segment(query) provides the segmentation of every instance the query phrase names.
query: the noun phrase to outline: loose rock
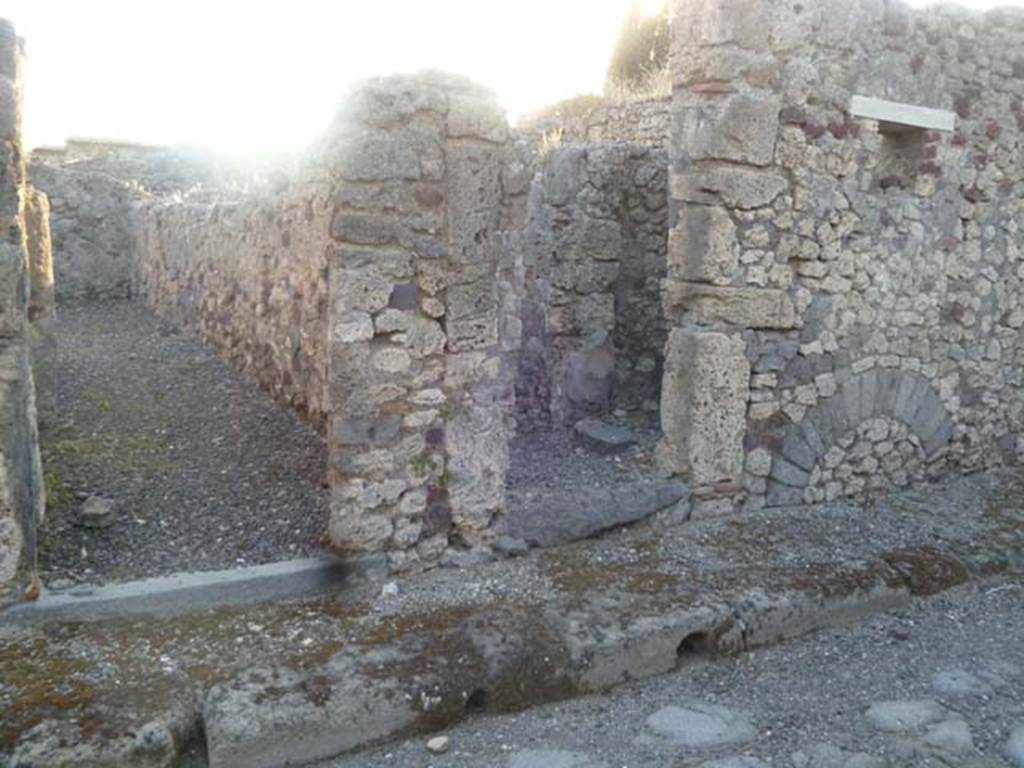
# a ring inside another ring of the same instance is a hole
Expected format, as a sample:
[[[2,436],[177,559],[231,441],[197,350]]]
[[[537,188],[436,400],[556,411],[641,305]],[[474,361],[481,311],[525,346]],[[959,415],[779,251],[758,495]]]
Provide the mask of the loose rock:
[[[426,746],[427,750],[434,754],[442,754],[448,751],[450,738],[446,736],[438,736],[427,741]]]
[[[96,496],[91,496],[83,502],[79,515],[80,522],[84,527],[97,529],[106,528],[113,524],[115,517],[115,508],[112,501]]]

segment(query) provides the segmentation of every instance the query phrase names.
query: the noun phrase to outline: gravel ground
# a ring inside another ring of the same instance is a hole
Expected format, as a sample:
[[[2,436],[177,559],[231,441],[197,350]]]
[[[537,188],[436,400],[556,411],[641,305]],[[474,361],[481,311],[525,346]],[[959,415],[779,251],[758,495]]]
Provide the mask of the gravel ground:
[[[1024,581],[1016,579],[963,587],[935,598],[917,601],[907,610],[879,616],[860,624],[817,632],[797,641],[733,657],[696,662],[671,675],[625,686],[606,695],[583,698],[507,716],[476,716],[449,731],[449,751],[442,755],[429,754],[423,737],[348,758],[324,762],[322,768],[662,768],[703,765],[716,768],[761,768],[774,765],[796,768],[867,768],[871,766],[957,766],[979,768],[1014,765],[1003,756],[1011,732],[1024,719]],[[668,707],[692,708],[697,702],[723,706],[752,725],[752,737],[732,746],[686,748],[657,733],[647,719]],[[942,710],[930,724],[884,732],[866,717],[871,704],[893,701],[934,701]],[[943,726],[961,735],[943,749],[924,743],[937,722],[964,721],[973,746],[964,743],[961,726]],[[954,692],[949,684],[935,686],[937,674],[977,690]]]
[[[133,301],[60,306],[51,344],[40,344],[36,359],[40,436],[49,503],[41,538],[41,566],[45,584],[60,587],[78,581],[99,582],[263,563],[316,554],[326,525],[325,448],[322,436],[218,358],[212,349],[193,336],[176,330]],[[82,517],[83,500],[94,495],[113,502],[112,524],[105,527],[86,527]]]
[[[607,422],[628,429],[636,439],[636,445],[617,455],[602,455],[584,447],[575,439],[571,429],[553,429],[550,424],[523,421],[518,427],[517,433],[510,443],[510,464],[507,476],[510,504],[514,504],[517,496],[575,487],[610,487],[623,483],[652,478],[657,475],[654,460],[654,450],[661,432],[647,421],[610,418]]]

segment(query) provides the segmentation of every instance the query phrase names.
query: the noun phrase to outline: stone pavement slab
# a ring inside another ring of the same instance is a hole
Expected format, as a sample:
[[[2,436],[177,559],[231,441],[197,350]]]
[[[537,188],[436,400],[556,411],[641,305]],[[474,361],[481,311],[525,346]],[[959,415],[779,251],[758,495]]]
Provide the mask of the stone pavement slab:
[[[372,579],[345,591],[301,600],[210,609],[174,616],[127,617],[103,622],[0,625],[0,750],[17,762],[34,754],[39,726],[63,732],[64,752],[47,752],[52,767],[83,765],[83,750],[93,750],[96,765],[123,753],[123,738],[165,718],[168,702],[185,701],[184,732],[173,741],[174,750],[208,752],[212,768],[274,766],[293,759],[313,760],[407,735],[440,731],[471,713],[512,711],[612,688],[808,632],[813,629],[908,605],[913,595],[932,595],[963,583],[1024,569],[1024,483],[1009,472],[992,472],[881,500],[871,507],[842,504],[792,508],[696,521],[667,531],[644,523],[588,541],[515,558],[397,578],[386,586]],[[929,726],[952,718],[945,716],[921,720],[920,740]],[[997,687],[993,680],[972,669],[971,673]]]

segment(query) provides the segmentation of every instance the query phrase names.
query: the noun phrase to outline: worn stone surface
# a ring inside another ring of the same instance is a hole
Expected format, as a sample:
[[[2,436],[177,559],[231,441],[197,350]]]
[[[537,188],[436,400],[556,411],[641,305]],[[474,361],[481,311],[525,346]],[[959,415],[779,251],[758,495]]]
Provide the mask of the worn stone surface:
[[[30,285],[30,295],[28,309],[28,317],[30,321],[45,320],[53,317],[55,309],[55,298],[54,275],[48,199],[43,192],[28,186],[25,193],[25,232],[29,261]]]
[[[1024,765],[1024,723],[1016,726],[1012,732],[1005,746],[1005,754],[1007,758],[1014,765],[1019,767]]]
[[[736,227],[726,209],[717,206],[685,205],[680,208],[678,224],[669,232],[668,253],[670,275],[674,278],[691,282],[704,282],[727,285],[733,281],[738,264],[739,245],[736,234]]]
[[[944,696],[957,697],[987,696],[993,694],[993,686],[965,669],[953,669],[937,671],[932,679],[932,687],[936,693]]]
[[[764,739],[708,757],[770,753],[774,764],[785,764],[789,753],[832,734],[822,728],[833,722],[858,741],[839,740],[847,749],[869,740],[872,753],[902,736],[877,733],[861,716],[870,702],[921,697],[935,669],[964,667],[980,677],[1005,680],[999,696],[963,707],[965,718],[984,712],[986,725],[974,732],[979,747],[994,755],[1006,740],[1005,701],[1019,699],[1021,650],[1013,642],[1020,622],[1018,577],[1009,572],[996,583],[978,583],[940,597],[930,623],[923,620],[907,583],[879,558],[890,549],[942,546],[972,564],[976,575],[1012,568],[1013,525],[1020,513],[1021,478],[1004,471],[950,479],[929,498],[880,500],[876,515],[846,503],[703,520],[665,533],[638,526],[611,536],[512,560],[495,560],[456,572],[444,569],[392,577],[388,590],[376,579],[321,598],[181,616],[66,625],[42,624],[20,631],[6,623],[0,642],[0,750],[10,750],[35,723],[37,692],[71,691],[67,709],[50,716],[77,725],[101,719],[118,733],[133,732],[163,709],[174,690],[207,690],[221,685],[241,723],[230,727],[242,738],[244,724],[273,723],[274,750],[292,740],[299,756],[307,745],[353,733],[343,703],[400,684],[396,701],[420,707],[411,757],[395,746],[342,760],[348,765],[416,764],[424,758],[424,731],[444,730],[454,743],[445,760],[470,766],[482,760],[466,753],[470,743],[451,728],[471,698],[470,711],[505,712],[586,691],[596,693],[685,667],[681,674],[665,678],[663,698],[638,697],[634,686],[622,692],[635,703],[629,721],[603,719],[603,729],[616,728],[599,752],[619,764],[635,764],[633,746],[657,762],[679,761],[679,749],[666,739],[634,743],[647,717],[662,706],[679,706],[693,698],[750,713]],[[795,633],[833,624],[881,607],[870,596],[883,589],[902,588],[901,610],[850,629],[815,633],[794,659],[792,643],[701,664],[707,656],[775,642],[781,621]],[[531,741],[509,742],[489,731],[488,742],[505,762],[501,744],[594,753],[589,745],[559,742],[550,730],[531,733]],[[776,694],[784,681],[812,699],[802,719]],[[876,672],[838,677],[836,658]],[[836,711],[835,685],[851,693],[849,705]],[[963,510],[982,505],[993,511],[985,516],[963,515]],[[767,666],[773,683],[762,685],[767,656],[785,664]],[[717,673],[707,688],[679,690]],[[250,732],[255,752],[265,736],[253,725]],[[742,599],[755,590],[767,596],[759,602]],[[287,711],[306,712],[306,719],[287,720]],[[787,614],[778,607],[786,601],[800,609]],[[357,665],[331,661],[340,654]],[[103,739],[85,730],[82,740]]]
[[[798,320],[790,299],[784,292],[775,289],[723,287],[672,281],[667,284],[665,296],[666,313],[677,323],[690,322],[704,325],[727,324],[743,328],[788,329],[796,327]]]
[[[757,732],[747,716],[722,706],[700,702],[689,702],[682,706],[669,706],[655,712],[646,721],[647,729],[683,748],[698,750],[710,750],[743,743],[752,740]]]
[[[689,497],[689,489],[682,483],[674,481],[638,481],[608,488],[579,488],[535,494],[528,501],[524,500],[511,510],[507,522],[507,535],[541,547],[549,547],[589,537],[609,529],[644,519]]]
[[[943,707],[933,700],[911,700],[909,701],[898,701],[882,702],[874,704],[869,708],[866,714],[867,719],[877,728],[884,731],[915,731],[927,725],[941,721],[945,718],[948,713]]]
[[[659,460],[667,470],[690,477],[697,486],[735,480],[742,471],[747,382],[749,377],[749,364],[743,354],[743,343],[738,337],[719,333],[693,333],[676,328],[670,334],[666,359],[666,375],[662,391],[661,419],[664,438],[659,447]]]

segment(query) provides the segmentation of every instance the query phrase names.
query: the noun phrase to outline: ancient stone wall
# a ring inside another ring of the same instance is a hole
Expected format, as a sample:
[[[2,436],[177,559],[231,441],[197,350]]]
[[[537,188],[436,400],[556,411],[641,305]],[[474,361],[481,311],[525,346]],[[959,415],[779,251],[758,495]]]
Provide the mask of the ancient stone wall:
[[[944,6],[914,13],[897,2],[818,0],[797,4],[775,0],[687,0],[675,3],[673,26],[673,137],[670,179],[672,221],[665,306],[672,329],[662,402],[662,462],[669,470],[691,476],[703,498],[696,512],[824,500],[904,485],[914,480],[1016,460],[1024,421],[1024,366],[1021,231],[1024,226],[1024,13],[1006,10],[979,15]],[[856,94],[956,112],[956,130],[941,133],[914,129],[901,131],[850,115],[851,98]]]
[[[29,180],[49,197],[57,289],[60,299],[93,299],[126,298],[130,297],[135,233],[132,212],[135,203],[157,199],[209,204],[220,201],[237,201],[278,189],[288,181],[291,157],[268,154],[257,158],[227,156],[196,148],[151,146],[70,138],[62,149],[34,149],[29,166]]]
[[[34,159],[28,170],[32,185],[46,194],[49,200],[52,243],[57,295],[61,299],[102,298],[129,298],[131,291],[133,230],[131,216],[132,205],[141,196],[137,184],[111,174],[102,160],[77,162],[66,164]]]
[[[667,147],[671,120],[670,99],[665,97],[618,103],[599,98],[579,98],[544,110],[540,113],[526,118],[516,127],[516,134],[536,145],[550,144],[559,145],[586,143],[624,142],[659,148]]]
[[[0,19],[0,230],[3,234],[0,240],[0,601],[10,596],[10,588],[20,573],[34,568],[36,559],[35,529],[42,517],[44,502],[36,425],[33,382],[26,331],[28,319],[29,275],[24,216],[25,168],[21,142],[22,64],[22,42],[9,22]]]
[[[612,408],[657,413],[666,333],[660,301],[660,285],[666,270],[667,205],[666,154],[660,150],[629,143],[571,145],[552,150],[541,164],[531,191],[521,315],[524,329],[517,384],[517,408],[526,415],[564,425],[588,414],[602,414]]]
[[[438,562],[450,550],[487,548],[497,531],[504,505],[513,374],[510,353],[517,343],[518,326],[508,318],[501,275],[509,270],[502,226],[501,178],[508,151],[506,123],[490,94],[461,79],[438,75],[373,80],[354,91],[331,132],[338,144],[338,183],[331,231],[336,244],[330,267],[330,434],[332,487],[331,542],[344,552],[388,551],[393,568],[409,568]]]
[[[160,317],[196,332],[219,350],[222,356],[316,425],[324,425],[328,408],[326,400],[327,347],[327,266],[331,202],[330,186],[322,179],[308,176],[296,179],[287,190],[246,197],[242,203],[193,203],[153,196],[137,204],[131,214],[134,292]]]

